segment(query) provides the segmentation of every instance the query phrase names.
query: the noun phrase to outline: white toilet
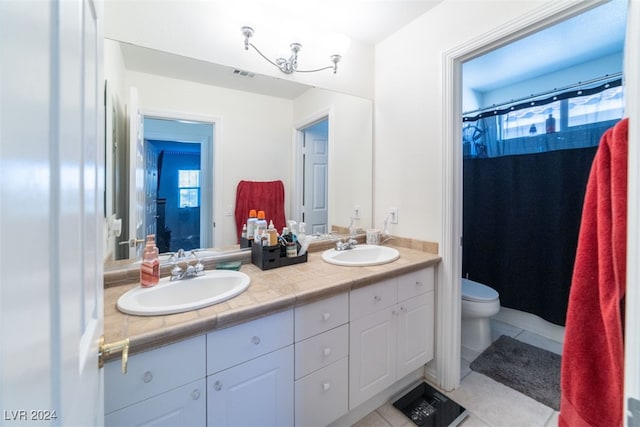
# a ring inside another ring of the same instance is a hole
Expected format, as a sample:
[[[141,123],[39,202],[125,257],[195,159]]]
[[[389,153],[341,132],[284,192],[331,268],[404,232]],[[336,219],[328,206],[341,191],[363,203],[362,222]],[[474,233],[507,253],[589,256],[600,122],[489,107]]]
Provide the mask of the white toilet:
[[[499,312],[500,306],[499,295],[497,291],[485,285],[472,281],[468,279],[462,278],[462,298],[461,315],[462,319],[461,332],[461,345],[475,351],[481,352],[491,345],[492,342],[490,320],[488,319]]]

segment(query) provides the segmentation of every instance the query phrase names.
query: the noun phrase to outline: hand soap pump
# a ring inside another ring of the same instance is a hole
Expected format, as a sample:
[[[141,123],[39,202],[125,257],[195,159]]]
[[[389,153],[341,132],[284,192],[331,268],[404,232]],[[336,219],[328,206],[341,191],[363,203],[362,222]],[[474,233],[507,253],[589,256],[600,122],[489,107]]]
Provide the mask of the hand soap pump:
[[[140,268],[140,282],[142,287],[150,287],[158,284],[160,277],[160,270],[158,254],[159,252],[155,244],[155,235],[152,234],[147,236],[146,244],[143,253],[143,257]]]

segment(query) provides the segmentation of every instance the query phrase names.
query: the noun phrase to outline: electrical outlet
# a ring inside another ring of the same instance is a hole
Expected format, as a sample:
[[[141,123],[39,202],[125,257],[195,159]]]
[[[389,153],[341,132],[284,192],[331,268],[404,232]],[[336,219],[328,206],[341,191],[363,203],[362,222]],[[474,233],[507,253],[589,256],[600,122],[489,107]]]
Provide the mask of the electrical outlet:
[[[353,218],[357,220],[360,219],[360,205],[355,205],[353,211]]]
[[[395,224],[399,223],[398,222],[398,209],[397,207],[393,207],[389,209],[390,221],[390,223]]]

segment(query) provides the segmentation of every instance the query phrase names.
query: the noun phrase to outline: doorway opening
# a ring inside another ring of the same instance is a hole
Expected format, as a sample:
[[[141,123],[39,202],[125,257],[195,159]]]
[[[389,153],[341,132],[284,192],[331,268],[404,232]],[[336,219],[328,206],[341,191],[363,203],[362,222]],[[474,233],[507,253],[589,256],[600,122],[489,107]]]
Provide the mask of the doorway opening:
[[[605,0],[569,5],[559,3],[538,8],[520,19],[511,22],[445,53],[443,59],[443,157],[444,173],[443,190],[443,234],[441,250],[443,261],[441,268],[442,283],[446,283],[438,297],[438,304],[444,308],[438,316],[441,327],[438,331],[438,340],[443,342],[438,351],[438,359],[442,361],[438,369],[438,375],[441,386],[446,389],[456,388],[460,381],[460,317],[462,250],[462,180],[463,138],[460,120],[463,114],[463,100],[462,71],[464,63],[496,49],[606,3]]]
[[[144,116],[145,166],[144,190],[145,198],[145,226],[146,234],[155,234],[159,252],[174,252],[180,249],[188,250],[213,247],[213,202],[214,188],[212,159],[214,124],[210,123]]]
[[[306,224],[306,234],[312,234],[316,233],[326,234],[329,228],[328,219],[328,162],[329,136],[329,120],[327,116],[302,127],[297,130],[297,180],[297,201],[296,208],[299,220]]]

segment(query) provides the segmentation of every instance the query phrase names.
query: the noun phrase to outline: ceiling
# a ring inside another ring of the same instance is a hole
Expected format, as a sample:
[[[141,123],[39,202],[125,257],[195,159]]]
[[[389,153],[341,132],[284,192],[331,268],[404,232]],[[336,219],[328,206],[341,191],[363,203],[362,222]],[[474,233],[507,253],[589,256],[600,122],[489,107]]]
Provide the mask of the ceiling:
[[[297,32],[295,28],[288,28],[294,21],[307,32],[311,31],[321,34],[338,33],[372,47],[444,0],[308,0],[304,1],[286,0],[237,0],[228,4],[218,3],[218,11],[230,19],[234,19],[241,15],[250,26],[255,21],[265,21],[287,23],[287,31]],[[126,69],[239,90],[290,99],[294,99],[310,88],[308,85],[286,79],[282,79],[251,73],[231,67],[126,43],[120,43]]]
[[[627,0],[612,0],[611,2],[498,49],[464,64],[464,86],[479,91],[486,91],[525,80],[613,53],[622,51],[625,36]],[[255,16],[264,19],[270,17],[277,22],[298,22],[309,31],[321,33],[339,33],[372,47],[434,7],[444,0],[323,0],[296,1],[292,0],[273,0],[268,2],[257,0],[237,0],[229,4],[229,15]],[[310,87],[290,80],[256,75],[252,77],[242,76],[242,70],[132,45],[122,45],[125,65],[128,69],[178,78],[235,89],[294,99]]]
[[[609,55],[623,51],[626,28],[626,16],[627,0],[614,0],[603,5],[512,43],[463,64],[463,78],[465,87],[481,92],[485,92],[533,78]]]

